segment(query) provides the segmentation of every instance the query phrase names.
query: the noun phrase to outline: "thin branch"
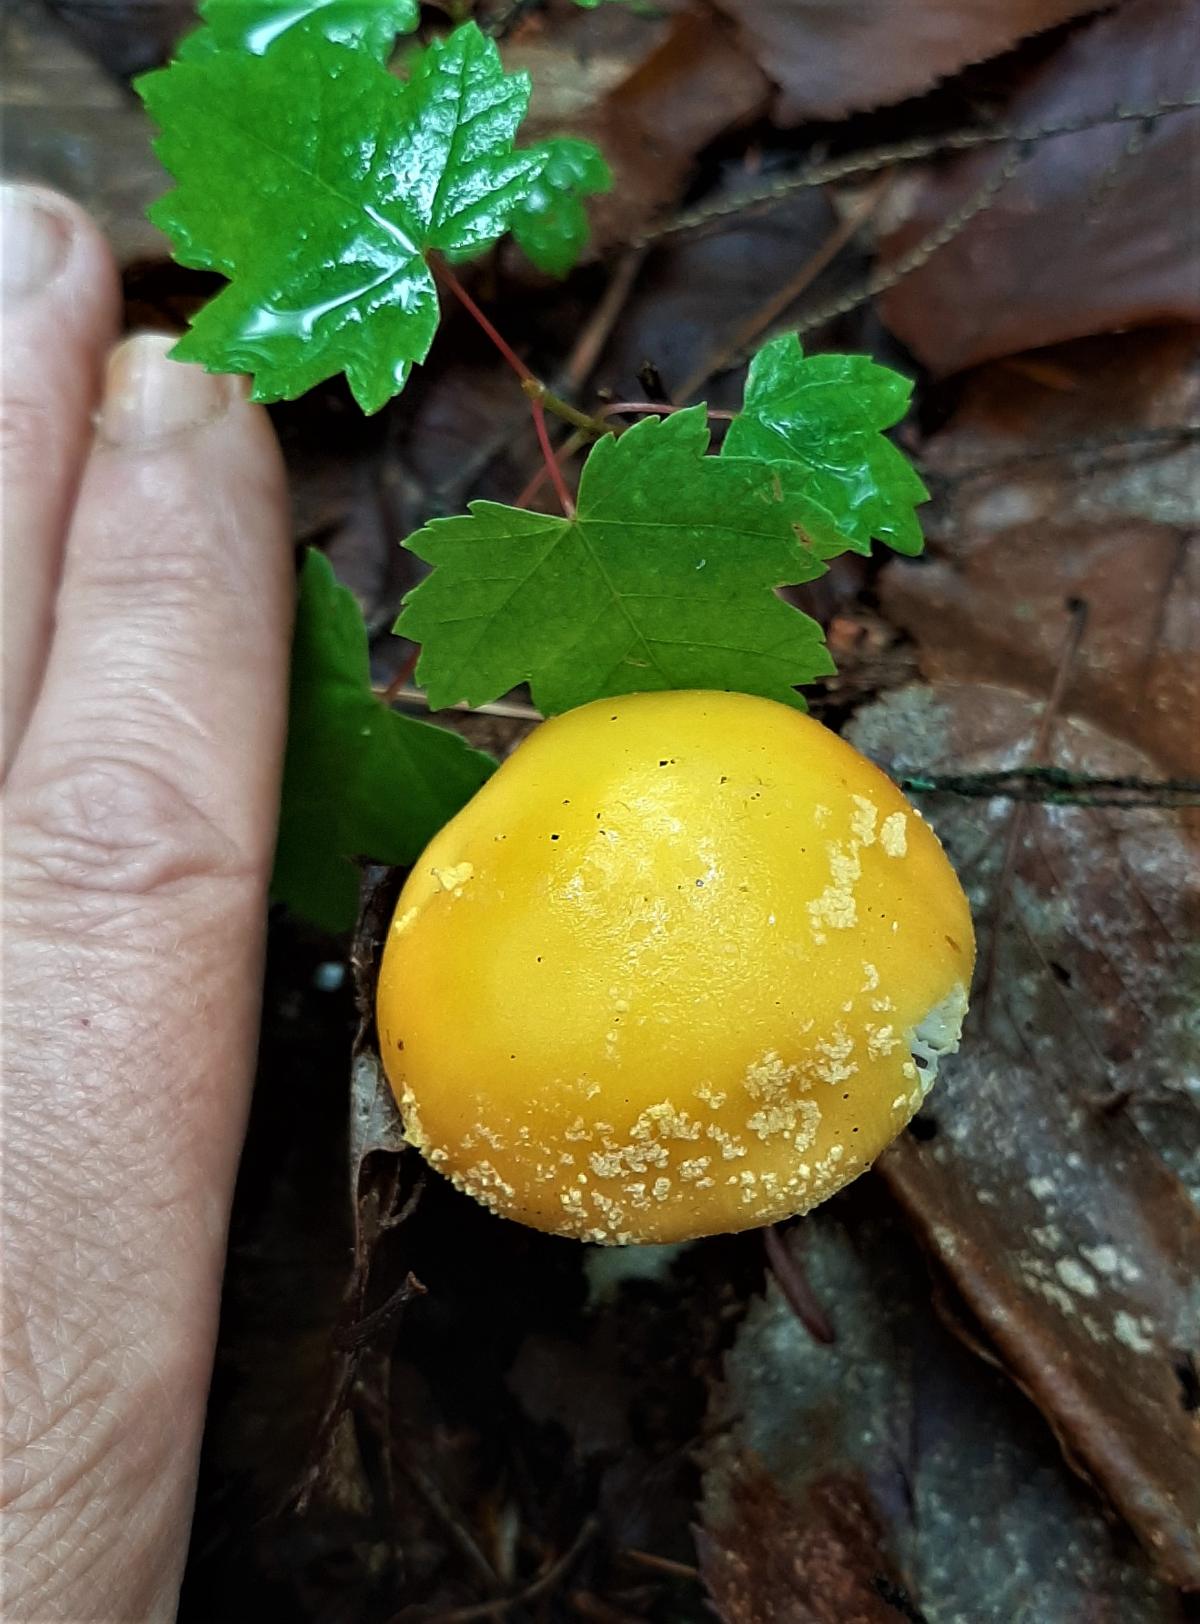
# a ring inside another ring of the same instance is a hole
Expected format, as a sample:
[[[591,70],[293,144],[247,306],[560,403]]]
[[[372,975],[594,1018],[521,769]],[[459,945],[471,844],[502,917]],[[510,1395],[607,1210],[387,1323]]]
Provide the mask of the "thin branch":
[[[809,165],[792,175],[786,175],[765,186],[686,212],[636,239],[634,246],[643,246],[698,229],[725,218],[782,201],[793,193],[872,173],[897,165],[1008,142],[1027,146],[1125,123],[1145,123],[1200,107],[1200,93],[1179,98],[1165,99],[1146,109],[1118,106],[1106,114],[1081,116],[1030,129],[1017,129],[1003,124],[986,129],[968,129],[881,146],[822,163]]]
[[[407,1620],[421,1621],[425,1624],[468,1624],[493,1617],[501,1618],[517,1608],[524,1607],[557,1589],[599,1529],[599,1520],[591,1516],[584,1521],[571,1545],[536,1579],[515,1595],[447,1610],[432,1611],[425,1609],[406,1610],[394,1616],[390,1624],[406,1624]]]
[[[633,1547],[626,1547],[620,1553],[626,1560],[670,1577],[696,1582],[702,1579],[699,1569],[692,1565]]]
[[[631,293],[646,256],[646,248],[632,248],[626,250],[619,261],[600,300],[581,333],[560,375],[560,389],[572,392],[582,389],[590,377],[605,347]]]
[[[1021,803],[1092,807],[1154,807],[1168,809],[1200,804],[1200,779],[1149,779],[1133,776],[1100,776],[1077,773],[1055,766],[1034,766],[969,774],[907,773],[897,780],[905,793],[940,794],[972,799],[1003,799]]]
[[[869,189],[856,208],[848,211],[821,245],[803,264],[792,278],[736,328],[732,335],[699,366],[680,386],[677,392],[679,398],[686,401],[696,394],[710,378],[735,364],[757,337],[790,308],[853,238],[881,204],[892,177],[884,173]]]
[[[403,1283],[377,1308],[359,1320],[336,1331],[332,1345],[341,1352],[355,1352],[365,1347],[383,1330],[392,1328],[397,1322],[408,1303],[427,1294],[427,1289],[410,1270]]]
[[[788,329],[803,335],[869,302],[880,294],[886,292],[924,264],[962,232],[971,221],[986,210],[1028,157],[1025,146],[1019,146],[960,207],[951,213],[894,262],[879,266],[857,287],[841,294],[810,311]]]
[[[475,1571],[477,1577],[486,1588],[498,1590],[500,1582],[497,1573],[468,1527],[438,1483],[415,1461],[406,1458],[401,1464],[401,1469],[446,1531],[464,1559]],[[472,1616],[484,1617],[505,1607],[504,1597],[498,1596],[485,1606],[486,1610]],[[437,1615],[448,1618],[449,1614]]]
[[[523,380],[522,387],[527,397],[567,422],[598,437],[606,431],[606,426],[596,418],[580,410],[551,390],[536,377],[531,376]]]
[[[544,719],[540,711],[528,704],[517,701],[500,701],[474,706],[462,701],[445,708],[452,711],[510,719],[540,722]],[[406,688],[394,696],[394,703],[429,712],[431,708],[427,695],[417,688]]]
[[[623,414],[636,415],[660,415],[664,416],[690,408],[681,405],[649,401],[619,401],[610,403],[603,407],[598,415],[602,418]],[[739,415],[733,411],[710,407],[706,412],[707,419],[722,421],[732,421]]]

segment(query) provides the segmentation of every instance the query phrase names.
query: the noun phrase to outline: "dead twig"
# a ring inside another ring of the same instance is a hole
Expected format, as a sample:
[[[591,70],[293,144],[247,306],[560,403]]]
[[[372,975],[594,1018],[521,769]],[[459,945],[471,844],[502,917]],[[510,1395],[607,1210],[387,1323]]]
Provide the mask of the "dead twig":
[[[333,1345],[339,1352],[358,1353],[383,1331],[394,1326],[409,1302],[427,1294],[427,1289],[410,1270],[403,1282],[380,1306],[360,1319],[337,1330],[333,1339]]]
[[[1119,106],[1103,114],[1081,116],[1030,129],[1017,129],[1004,125],[983,129],[967,129],[872,148],[822,163],[811,164],[790,175],[784,175],[769,184],[686,212],[637,238],[633,246],[643,246],[699,229],[729,217],[776,204],[796,192],[891,168],[897,165],[1012,142],[1028,148],[1052,140],[1125,123],[1143,124],[1200,107],[1200,93],[1174,99],[1165,99],[1145,109]]]
[[[709,379],[737,364],[755,340],[791,307],[846,246],[881,205],[891,180],[891,173],[885,173],[871,186],[855,208],[848,210],[819,248],[804,262],[795,275],[735,329],[732,335],[706,358],[680,386],[677,392],[679,400],[687,401],[700,390]]]
[[[645,247],[634,247],[625,250],[616,267],[602,296],[584,327],[573,349],[556,380],[556,386],[561,394],[577,393],[587,383],[632,291],[646,256]]]
[[[1004,799],[1016,802],[1062,806],[1146,808],[1172,809],[1200,803],[1200,779],[1147,779],[1135,776],[1099,776],[1076,773],[1055,766],[1033,766],[972,774],[907,773],[898,779],[905,793],[944,794],[977,799]]]
[[[525,1606],[551,1593],[559,1587],[599,1528],[598,1518],[590,1517],[585,1520],[571,1544],[540,1576],[514,1595],[448,1610],[432,1611],[419,1608],[407,1609],[393,1616],[388,1624],[471,1624],[475,1620],[503,1617],[514,1609]]]
[[[518,701],[498,701],[473,707],[463,701],[446,708],[452,710],[519,720],[542,721],[542,714],[535,707]],[[410,687],[402,689],[391,697],[392,703],[428,712],[431,708],[427,696],[420,690]],[[376,690],[377,694],[382,698],[382,691]]]
[[[667,416],[687,408],[681,405],[650,401],[623,400],[609,403],[602,408],[598,415],[604,419],[616,415],[656,415]],[[734,421],[738,414],[730,410],[714,408],[709,408],[705,414],[710,420],[725,421]]]
[[[699,1569],[695,1566],[635,1548],[626,1548],[621,1553],[622,1557],[629,1561],[667,1576],[699,1583],[701,1577]]]
[[[925,265],[933,256],[957,237],[971,221],[988,209],[1029,156],[1026,145],[1018,146],[966,201],[927,233],[893,263],[879,266],[856,287],[842,293],[800,317],[789,329],[801,336],[868,303]]]
[[[413,1460],[405,1459],[400,1468],[484,1585],[489,1589],[498,1590],[500,1582],[495,1570],[466,1525],[437,1483]],[[455,1613],[438,1613],[434,1616],[447,1621],[451,1618],[501,1616],[500,1611],[507,1603],[498,1595],[495,1600]],[[397,1618],[431,1616],[415,1609],[410,1613],[401,1613]]]

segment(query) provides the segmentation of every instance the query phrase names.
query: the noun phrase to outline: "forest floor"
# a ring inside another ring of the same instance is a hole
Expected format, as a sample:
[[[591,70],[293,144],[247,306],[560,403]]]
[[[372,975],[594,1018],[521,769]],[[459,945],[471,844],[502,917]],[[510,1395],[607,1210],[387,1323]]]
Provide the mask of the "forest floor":
[[[479,1620],[760,1624],[1152,1624],[1194,1616],[1200,1581],[1200,863],[1200,451],[1200,9],[1195,0],[1026,0],[975,8],[931,0],[830,7],[824,0],[697,0],[577,6],[517,4],[475,12],[534,79],[533,130],[591,137],[615,169],[584,265],[552,284],[506,249],[472,268],[474,292],[542,377],[589,411],[621,399],[737,401],[748,349],[790,329],[811,349],[864,351],[918,379],[913,413],[897,434],[931,489],[923,559],[845,557],[794,598],[824,624],[840,672],[809,695],[813,711],[910,784],[964,878],[980,930],[979,972],[965,1041],[919,1118],[872,1172],[807,1220],[686,1246],[606,1252],[497,1220],[392,1148],[395,1127],[380,1109],[368,1014],[379,928],[399,876],[373,872],[353,943],[273,917],[259,1080],[239,1189],[200,1493],[181,1616],[184,1623],[402,1624]],[[475,327],[449,310],[429,363],[391,406],[368,421],[336,384],[273,412],[291,469],[297,543],[321,546],[365,607],[377,685],[422,715],[391,621],[419,566],[398,540],[474,496],[511,502],[539,467],[525,402]],[[60,185],[94,209],[121,256],[130,326],[179,326],[214,280],[173,266],[142,210],[164,186],[128,76],[161,60],[192,17],[182,0],[13,0],[4,21],[6,169]],[[442,717],[502,753],[534,722],[521,693],[481,715]]]

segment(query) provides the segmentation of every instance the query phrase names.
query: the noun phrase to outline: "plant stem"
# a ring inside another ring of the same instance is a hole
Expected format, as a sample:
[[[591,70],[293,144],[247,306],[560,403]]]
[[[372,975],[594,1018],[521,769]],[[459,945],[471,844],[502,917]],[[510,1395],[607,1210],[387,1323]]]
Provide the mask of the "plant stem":
[[[538,382],[531,370],[516,354],[445,262],[439,259],[429,261],[434,274],[459,301],[486,334],[507,363],[524,382]]]
[[[527,508],[549,475],[549,468],[543,464],[526,484],[515,499],[513,505],[519,508]],[[587,437],[581,430],[574,430],[556,450],[554,456],[555,463],[560,467],[587,443]]]
[[[602,408],[599,415],[602,419],[617,414],[643,415],[647,414],[666,415],[690,408],[686,406],[660,402],[642,401],[620,401],[610,403]],[[730,410],[713,408],[706,408],[706,415],[709,420],[733,421],[738,414]]]
[[[528,397],[539,402],[544,408],[575,427],[598,437],[610,431],[608,425],[599,417],[586,414],[552,391],[536,377],[531,376],[523,380],[522,387]]]
[[[575,505],[566,484],[549,438],[542,399],[530,395],[530,406],[535,428],[547,470],[565,515],[569,518],[575,517]]]
[[[519,377],[530,404],[535,430],[549,476],[554,486],[564,513],[569,518],[574,517],[575,507],[551,445],[545,419],[545,407],[549,405],[570,421],[586,425],[599,433],[607,432],[604,425],[586,417],[548,390],[514,351],[444,261],[431,261],[435,274],[454,295],[486,334],[503,358]]]
[[[407,685],[412,677],[419,659],[421,650],[419,644],[414,646],[389,684],[380,696],[385,704],[391,705]]]

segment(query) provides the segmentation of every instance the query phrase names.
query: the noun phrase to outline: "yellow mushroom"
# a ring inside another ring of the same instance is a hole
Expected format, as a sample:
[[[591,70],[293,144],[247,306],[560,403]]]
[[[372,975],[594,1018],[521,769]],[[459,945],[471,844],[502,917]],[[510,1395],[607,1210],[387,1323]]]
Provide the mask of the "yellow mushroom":
[[[381,967],[377,1009],[381,1054],[413,1145],[461,1188],[498,1213],[544,1230],[608,1244],[671,1241],[762,1225],[811,1208],[863,1171],[919,1108],[941,1056],[957,1047],[975,951],[968,902],[935,836],[889,779],[841,738],[786,705],[743,695],[695,691],[636,695],[593,703],[541,725],[425,849],[400,895]]]

